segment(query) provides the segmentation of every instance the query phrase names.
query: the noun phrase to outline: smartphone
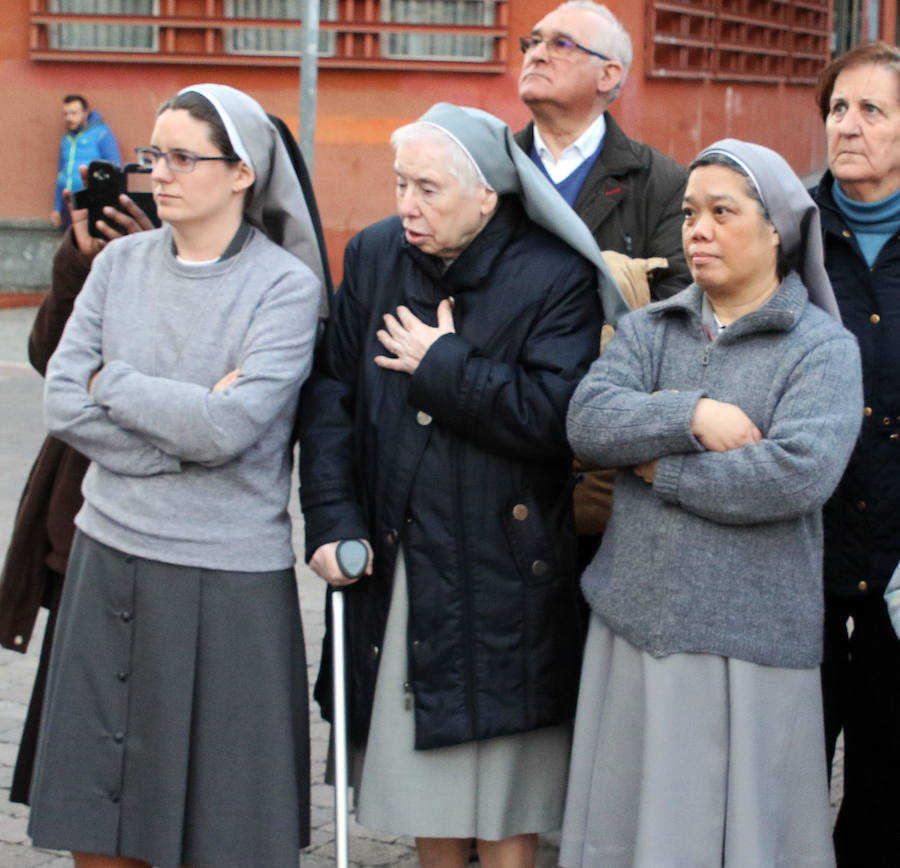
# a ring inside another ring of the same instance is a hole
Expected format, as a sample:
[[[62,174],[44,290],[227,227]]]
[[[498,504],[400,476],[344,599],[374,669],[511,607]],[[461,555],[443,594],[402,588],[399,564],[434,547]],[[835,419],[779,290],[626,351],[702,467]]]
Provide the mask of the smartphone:
[[[148,217],[155,227],[161,225],[151,191],[151,170],[134,163],[121,167],[109,161],[99,160],[90,162],[87,175],[87,183],[84,189],[74,194],[74,207],[88,209],[88,227],[91,235],[100,238],[107,237],[95,227],[98,220],[102,220],[117,231],[124,233],[126,229],[103,214],[103,207],[110,206],[122,211],[119,194],[126,193]]]

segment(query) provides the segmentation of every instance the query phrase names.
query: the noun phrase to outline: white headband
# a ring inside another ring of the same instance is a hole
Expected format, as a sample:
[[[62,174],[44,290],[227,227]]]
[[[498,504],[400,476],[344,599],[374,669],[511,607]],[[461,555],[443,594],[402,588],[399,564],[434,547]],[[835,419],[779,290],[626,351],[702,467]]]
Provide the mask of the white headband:
[[[742,160],[734,154],[725,150],[710,148],[703,152],[703,156],[710,154],[716,154],[727,158],[739,166],[749,179],[766,211],[768,208],[759,183],[750,167]]]
[[[199,94],[209,101],[221,119],[233,148],[238,157],[256,173],[256,170],[241,139],[236,127],[231,118],[218,99],[210,92],[199,86],[190,86],[180,91],[179,95],[190,92],[194,92]]]

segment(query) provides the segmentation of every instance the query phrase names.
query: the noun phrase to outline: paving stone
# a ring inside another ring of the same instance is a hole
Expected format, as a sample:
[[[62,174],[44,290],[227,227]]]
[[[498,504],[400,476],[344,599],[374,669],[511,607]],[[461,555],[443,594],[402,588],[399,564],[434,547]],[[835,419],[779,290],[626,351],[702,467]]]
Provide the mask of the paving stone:
[[[331,786],[321,783],[313,783],[311,789],[311,804],[317,806],[331,809],[333,805],[333,794]]]
[[[27,821],[24,817],[14,816],[4,813],[0,813],[0,841],[9,844],[28,844],[29,842],[26,829],[27,825]]]
[[[45,851],[0,842],[0,864],[5,868],[72,868],[73,863],[71,858],[62,858],[57,854]]]
[[[10,768],[14,767],[18,751],[18,737],[15,742],[0,742],[0,764]],[[20,726],[19,732],[22,730]]]

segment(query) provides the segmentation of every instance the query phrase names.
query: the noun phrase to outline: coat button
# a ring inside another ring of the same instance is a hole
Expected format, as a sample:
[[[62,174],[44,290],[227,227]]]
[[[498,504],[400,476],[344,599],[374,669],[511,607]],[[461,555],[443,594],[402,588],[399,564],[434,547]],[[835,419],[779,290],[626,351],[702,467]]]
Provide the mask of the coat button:
[[[379,646],[375,645],[373,645],[371,651],[372,649],[372,653],[373,657],[377,658],[380,654],[380,650]]]
[[[25,640],[23,634],[19,634],[14,637],[13,642],[16,646],[20,646],[24,644]]]
[[[893,433],[889,435],[889,439],[891,440],[895,440],[900,439],[900,434],[896,433]]]
[[[514,518],[519,521],[523,521],[528,518],[529,511],[526,505],[522,504],[516,504],[513,508],[512,513]]]
[[[873,412],[872,408],[867,406],[868,407],[864,407],[863,414],[863,416],[867,418],[872,416]]]
[[[843,237],[848,238],[852,237],[852,235],[848,230],[844,229],[842,232]]]
[[[865,500],[861,500],[857,502],[856,506],[859,511],[865,511],[867,505]]]
[[[419,425],[424,426],[431,424],[432,420],[432,416],[427,413],[423,411],[418,411],[416,414],[416,420]]]
[[[125,682],[129,677],[129,671],[122,669],[124,670],[119,670],[116,674],[117,679],[121,682]]]
[[[870,317],[870,322],[873,324],[879,324],[881,320],[880,315],[876,313],[877,314],[872,314]]]
[[[533,575],[537,576],[541,576],[545,575],[548,571],[548,565],[545,561],[541,560],[535,560],[532,564],[531,568]]]
[[[883,425],[887,426],[891,424],[891,418],[886,416],[887,417],[883,417],[882,422]]]
[[[113,736],[113,740],[118,744],[124,743],[125,738],[125,734],[121,731],[117,731]]]
[[[858,584],[858,589],[861,591],[866,591],[868,587],[868,582],[864,580],[860,580]]]
[[[133,616],[132,612],[127,610],[120,613],[120,618],[124,623],[128,623],[132,620]]]

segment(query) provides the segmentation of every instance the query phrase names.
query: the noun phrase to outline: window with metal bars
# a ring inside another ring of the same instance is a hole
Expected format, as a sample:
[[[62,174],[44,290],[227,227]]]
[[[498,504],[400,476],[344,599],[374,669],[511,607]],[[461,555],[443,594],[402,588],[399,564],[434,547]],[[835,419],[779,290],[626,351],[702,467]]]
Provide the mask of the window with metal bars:
[[[100,62],[287,67],[296,65],[302,50],[302,18],[306,0],[77,0],[30,0],[30,58],[36,61]],[[509,0],[320,0],[320,67],[327,68],[386,70],[437,70],[457,72],[500,73],[507,70]]]
[[[298,28],[231,28],[226,31],[225,52],[232,54],[267,55],[284,55],[299,57],[302,51],[302,31]],[[301,22],[306,0],[225,0],[225,17],[239,19],[270,19],[293,22]],[[333,56],[335,49],[335,32],[319,32],[318,56]],[[337,0],[320,0],[320,21],[337,21]]]
[[[831,0],[674,0],[652,0],[647,4],[649,57],[648,74],[653,77],[687,78],[757,82],[787,81],[792,83],[813,84],[820,68],[828,61],[832,37],[829,18]]]
[[[158,50],[158,27],[150,25],[120,24],[101,22],[67,22],[49,25],[48,39],[50,47],[59,50],[69,50],[154,52]],[[74,13],[109,16],[122,15],[155,16],[159,14],[158,0],[48,0],[48,11],[56,13]]]
[[[391,33],[382,37],[381,49],[384,56],[392,58],[414,58],[421,59],[482,61],[491,59],[493,52],[493,38],[476,35],[460,35],[440,33]],[[495,22],[495,3],[490,0],[383,0],[381,8],[383,21],[388,22],[419,24],[455,24],[492,26]]]

